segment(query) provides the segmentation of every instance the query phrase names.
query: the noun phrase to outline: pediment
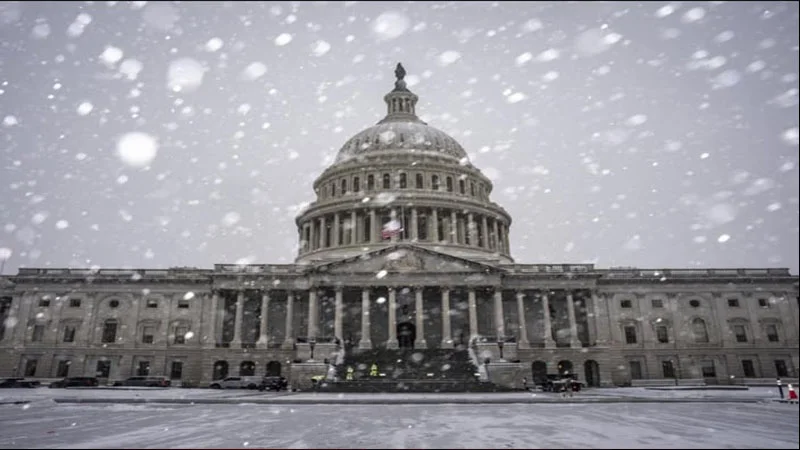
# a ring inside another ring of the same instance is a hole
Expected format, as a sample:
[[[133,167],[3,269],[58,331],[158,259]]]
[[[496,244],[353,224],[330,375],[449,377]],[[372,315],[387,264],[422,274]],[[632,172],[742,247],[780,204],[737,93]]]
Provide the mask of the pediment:
[[[378,250],[354,257],[338,261],[326,263],[315,267],[315,271],[331,273],[354,274],[361,273],[375,275],[382,271],[389,273],[476,273],[501,272],[499,268],[479,262],[469,260],[407,244],[402,244]]]

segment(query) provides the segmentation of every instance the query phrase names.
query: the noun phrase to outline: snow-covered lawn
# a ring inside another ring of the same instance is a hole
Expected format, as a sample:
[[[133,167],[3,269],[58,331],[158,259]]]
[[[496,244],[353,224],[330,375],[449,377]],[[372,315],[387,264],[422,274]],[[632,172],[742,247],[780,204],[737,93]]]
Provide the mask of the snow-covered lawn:
[[[69,405],[43,400],[26,405],[0,405],[0,448],[198,448],[203,447],[314,448],[682,448],[798,448],[798,407],[780,404],[625,404],[437,405],[329,405],[325,406],[253,405]]]

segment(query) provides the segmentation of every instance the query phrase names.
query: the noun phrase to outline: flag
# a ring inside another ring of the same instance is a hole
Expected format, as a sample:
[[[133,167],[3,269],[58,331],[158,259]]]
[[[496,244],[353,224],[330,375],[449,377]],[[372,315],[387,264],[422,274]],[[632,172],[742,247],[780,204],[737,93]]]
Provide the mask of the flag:
[[[381,234],[382,239],[392,238],[390,237],[398,235],[404,230],[401,224],[397,219],[392,219],[383,226]]]

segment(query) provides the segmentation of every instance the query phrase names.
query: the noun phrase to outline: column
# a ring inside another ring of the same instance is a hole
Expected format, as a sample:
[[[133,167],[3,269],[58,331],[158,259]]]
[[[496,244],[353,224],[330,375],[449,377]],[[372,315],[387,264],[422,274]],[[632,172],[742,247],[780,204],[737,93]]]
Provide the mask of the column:
[[[455,211],[453,210],[450,215],[451,225],[451,231],[452,231],[450,239],[450,243],[459,243],[458,235],[459,235],[457,216]]]
[[[494,250],[499,253],[503,253],[499,247],[498,242],[499,244],[498,235],[498,227],[497,225],[498,223],[496,219],[493,219],[492,224],[492,242],[491,244]]]
[[[510,252],[510,245],[509,234],[507,225],[503,225],[505,239],[504,240],[504,250],[505,254],[509,254]]]
[[[502,299],[502,290],[498,287],[494,292],[494,320],[495,324],[496,332],[498,339],[505,338],[505,328],[503,308]]]
[[[449,289],[445,288],[441,288],[442,332],[442,339],[441,348],[453,348],[451,325]]]
[[[488,227],[487,220],[486,216],[482,214],[481,217],[481,230],[483,237],[482,247],[485,249],[490,249]]]
[[[313,250],[317,249],[318,240],[317,236],[317,232],[316,219],[311,219],[308,224],[310,229],[309,240],[309,249],[313,251]]]
[[[411,225],[412,229],[410,234],[412,241],[418,241],[418,213],[416,208],[412,208],[411,213],[412,214],[411,219]]]
[[[291,291],[287,291],[286,319],[285,320],[285,338],[284,342],[282,346],[283,349],[293,349],[295,340],[294,339],[293,325],[294,293]]]
[[[476,294],[474,288],[470,288],[468,292],[468,303],[470,334],[470,339],[473,337],[478,335],[477,310],[476,298]]]
[[[516,295],[518,314],[519,337],[518,338],[518,348],[529,348],[530,346],[527,334],[527,329],[524,305],[524,299],[525,295],[523,291],[517,291]]]
[[[340,235],[340,217],[339,213],[334,213],[333,236],[333,247],[337,247],[343,244],[339,239]]]
[[[465,227],[465,219],[466,218],[462,217],[461,218],[457,218],[458,234],[460,238],[460,244],[466,245],[467,239],[467,233]]]
[[[431,240],[435,243],[439,243],[441,239],[438,232],[439,230],[438,211],[435,207],[432,210],[432,233],[431,235],[433,239]]]
[[[423,349],[427,348],[427,345],[424,332],[424,315],[423,292],[423,288],[418,286],[415,290],[415,307],[416,329],[416,337],[414,347],[418,349]]]
[[[349,233],[350,239],[348,243],[350,245],[354,245],[358,242],[357,237],[357,213],[354,209],[351,213],[351,225]]]
[[[210,340],[210,343],[206,342],[210,346],[215,347],[218,342],[217,329],[217,320],[219,313],[219,295],[217,291],[213,291],[212,295],[211,308],[211,312],[209,322],[210,324],[209,335],[206,341]]]
[[[370,320],[370,294],[369,289],[362,289],[362,318],[361,323],[362,327],[361,338],[359,345],[360,349],[371,349]]]
[[[318,334],[319,318],[319,312],[317,296],[317,292],[316,288],[311,288],[309,291],[309,310],[308,315],[309,319],[308,326],[308,339],[316,339]]]
[[[237,296],[234,327],[234,336],[230,346],[240,346],[242,341],[241,340],[241,335],[243,318],[244,300],[244,290],[239,290]]]
[[[369,209],[370,219],[370,224],[371,230],[370,243],[375,243],[379,242],[378,240],[378,236],[380,232],[380,228],[378,224],[377,225],[376,214],[375,209]]]
[[[474,218],[472,213],[468,213],[468,219],[467,230],[469,237],[470,246],[477,246],[476,241],[476,236],[475,229]]]
[[[391,209],[390,213],[390,217],[392,221],[397,220],[397,213],[395,209]],[[393,234],[390,239],[390,242],[397,242],[398,238],[398,234]],[[405,223],[401,225],[405,226]]]
[[[610,334],[608,326],[605,326],[605,322],[602,316],[600,301],[602,301],[596,292],[592,292],[593,320],[595,324],[595,333],[596,345],[601,346],[605,346],[609,344],[610,340]],[[666,305],[671,307],[673,305]]]
[[[574,306],[574,301],[573,296],[571,291],[567,291],[567,299],[568,315],[570,327],[570,348],[581,348],[581,343],[578,337],[576,318]]]
[[[343,295],[342,288],[336,288],[335,293],[335,306],[334,329],[334,336],[343,342],[342,330],[343,310]]]
[[[325,240],[327,232],[326,227],[326,220],[324,216],[319,219],[319,248],[321,249],[325,247]]]
[[[267,331],[268,317],[268,311],[269,303],[270,299],[268,291],[264,291],[262,295],[261,309],[260,326],[260,335],[258,341],[258,347],[261,348],[266,349],[268,344],[268,335]]]
[[[555,348],[555,343],[552,337],[552,325],[551,321],[549,303],[549,299],[547,293],[542,293],[542,301],[544,324],[544,341],[546,349],[550,349]]]
[[[389,303],[388,308],[388,340],[386,345],[388,349],[393,349],[398,348],[398,344],[396,332],[396,290],[391,286],[388,290]]]

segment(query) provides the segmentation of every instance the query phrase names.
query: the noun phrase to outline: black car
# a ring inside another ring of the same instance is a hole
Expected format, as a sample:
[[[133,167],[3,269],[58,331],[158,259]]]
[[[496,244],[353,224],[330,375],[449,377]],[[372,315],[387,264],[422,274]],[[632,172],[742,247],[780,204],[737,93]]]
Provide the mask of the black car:
[[[555,375],[549,374],[546,379],[540,381],[538,384],[544,392],[560,392],[565,388],[577,392],[581,390],[583,386],[583,383],[565,374]],[[571,378],[571,382],[567,387],[567,385],[567,384]]]
[[[61,380],[55,381],[50,384],[49,388],[56,388],[79,387],[95,387],[99,386],[99,380],[95,377],[69,377]]]
[[[40,382],[36,380],[27,380],[23,378],[6,378],[0,382],[0,388],[35,388],[40,386]]]
[[[264,376],[259,387],[259,391],[272,390],[277,392],[288,388],[288,381],[285,377],[281,376]]]

